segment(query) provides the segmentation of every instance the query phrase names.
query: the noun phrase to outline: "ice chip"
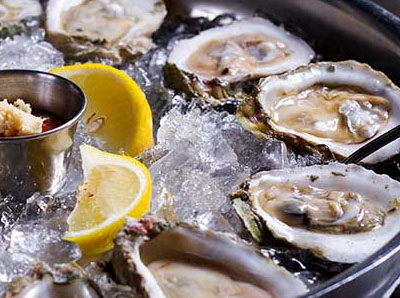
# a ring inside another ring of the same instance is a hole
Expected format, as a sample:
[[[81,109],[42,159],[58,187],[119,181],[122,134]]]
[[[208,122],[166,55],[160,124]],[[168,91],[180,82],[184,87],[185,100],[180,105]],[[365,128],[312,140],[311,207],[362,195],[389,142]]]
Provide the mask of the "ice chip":
[[[64,58],[62,53],[60,52],[49,43],[43,40],[45,34],[43,29],[39,29],[32,36],[22,35],[7,38],[0,41],[0,69],[27,69],[44,71],[64,65]]]
[[[261,170],[269,170],[282,168],[288,166],[286,146],[283,142],[273,139],[262,140],[257,138],[251,133],[247,131],[236,122],[233,115],[228,115],[223,120],[222,129],[225,138],[236,154],[239,162],[242,165],[250,168],[252,173],[255,173]]]
[[[166,63],[168,56],[167,50],[158,47],[151,50],[140,58],[122,68],[122,70],[132,78],[141,88],[145,94],[152,110],[154,127],[154,135],[156,135],[159,125],[159,121],[161,117],[165,112],[169,105],[174,94],[174,92],[166,88],[165,87],[163,81],[163,69]]]
[[[10,282],[14,278],[20,276],[26,275],[29,271],[34,262],[34,259],[26,255],[18,253],[12,253],[4,251],[0,251],[0,283],[6,283]]]
[[[289,163],[288,158],[287,151],[285,143],[278,141],[270,141],[265,143],[263,147],[260,155],[261,161],[264,167],[268,167],[269,170],[276,169],[281,169],[287,167]]]
[[[6,231],[11,228],[15,224],[18,219],[21,212],[24,206],[24,203],[19,200],[11,195],[8,195],[0,199],[0,231]]]
[[[9,248],[9,252],[16,253],[21,253],[46,262],[51,264],[58,263],[68,263],[76,260],[81,257],[81,253],[79,249],[75,244],[62,240],[63,233],[59,231],[50,229],[42,223],[35,222],[31,222],[26,224],[22,224],[14,227],[11,233]]]

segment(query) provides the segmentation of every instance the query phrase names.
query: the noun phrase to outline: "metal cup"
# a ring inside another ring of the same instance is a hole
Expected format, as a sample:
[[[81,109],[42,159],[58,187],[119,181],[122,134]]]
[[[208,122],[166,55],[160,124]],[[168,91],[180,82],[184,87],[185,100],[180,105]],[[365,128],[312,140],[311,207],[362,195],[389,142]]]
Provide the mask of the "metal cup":
[[[8,137],[0,137],[0,193],[5,194],[11,194],[20,198],[25,198],[37,191],[42,193],[53,194],[59,190],[65,181],[66,173],[70,158],[73,140],[78,121],[82,118],[86,107],[86,97],[80,88],[72,82],[59,76],[43,72],[26,70],[5,70],[0,72],[0,100],[7,99],[10,103],[20,98],[31,105],[33,109],[50,113],[61,118],[65,123],[50,131],[28,136]]]

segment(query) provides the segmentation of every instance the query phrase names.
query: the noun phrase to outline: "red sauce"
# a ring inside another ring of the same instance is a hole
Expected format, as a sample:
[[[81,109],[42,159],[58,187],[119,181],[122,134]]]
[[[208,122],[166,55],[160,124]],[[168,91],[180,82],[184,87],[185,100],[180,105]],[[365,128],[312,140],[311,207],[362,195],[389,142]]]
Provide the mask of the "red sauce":
[[[53,114],[46,112],[38,111],[34,111],[33,114],[40,117],[45,120],[44,121],[42,127],[42,131],[45,132],[56,128],[62,125],[64,122],[61,118]]]

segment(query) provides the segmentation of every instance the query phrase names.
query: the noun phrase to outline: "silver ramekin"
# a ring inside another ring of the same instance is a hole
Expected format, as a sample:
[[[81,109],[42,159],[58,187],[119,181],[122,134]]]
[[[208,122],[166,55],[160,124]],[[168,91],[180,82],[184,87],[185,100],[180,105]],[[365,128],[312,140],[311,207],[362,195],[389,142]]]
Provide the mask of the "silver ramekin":
[[[49,194],[53,194],[61,188],[65,180],[75,133],[78,121],[82,118],[86,107],[86,97],[80,88],[72,82],[59,76],[43,72],[26,70],[5,70],[0,72],[0,100],[7,98],[11,103],[19,98],[30,104],[34,109],[51,113],[61,118],[64,122],[61,126],[43,133],[29,136],[7,137],[0,137],[0,191],[2,195],[10,194],[24,199],[36,191]]]

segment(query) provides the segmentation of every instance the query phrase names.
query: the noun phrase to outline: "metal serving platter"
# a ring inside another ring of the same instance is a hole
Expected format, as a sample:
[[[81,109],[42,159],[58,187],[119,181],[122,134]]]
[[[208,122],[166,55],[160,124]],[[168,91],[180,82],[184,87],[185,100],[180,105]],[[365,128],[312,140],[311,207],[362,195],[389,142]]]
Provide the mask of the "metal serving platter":
[[[284,24],[287,29],[307,40],[317,53],[322,55],[323,60],[329,60],[334,61],[352,59],[367,63],[375,68],[384,72],[398,85],[400,85],[400,19],[379,6],[368,0],[170,0],[166,0],[170,18],[207,16],[211,17],[224,13],[229,13],[243,15],[253,15],[257,13],[268,17],[274,21]],[[400,269],[400,235],[399,235],[378,252],[362,263],[354,266],[309,293],[306,297],[389,297],[399,283]]]

